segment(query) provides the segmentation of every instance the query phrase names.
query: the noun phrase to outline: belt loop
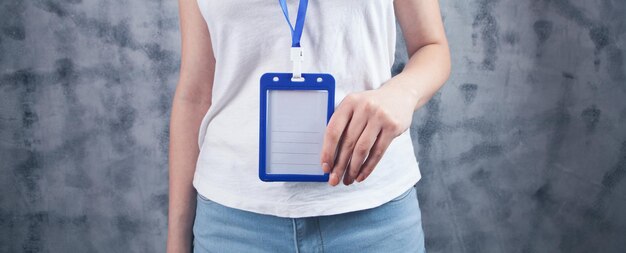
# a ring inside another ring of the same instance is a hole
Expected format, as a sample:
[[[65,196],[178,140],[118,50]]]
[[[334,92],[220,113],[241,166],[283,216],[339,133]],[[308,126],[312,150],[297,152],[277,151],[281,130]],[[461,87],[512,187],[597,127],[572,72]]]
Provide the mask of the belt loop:
[[[296,253],[299,253],[299,247],[297,241],[297,231],[295,218],[291,218],[293,226],[293,232],[294,244],[296,251]]]

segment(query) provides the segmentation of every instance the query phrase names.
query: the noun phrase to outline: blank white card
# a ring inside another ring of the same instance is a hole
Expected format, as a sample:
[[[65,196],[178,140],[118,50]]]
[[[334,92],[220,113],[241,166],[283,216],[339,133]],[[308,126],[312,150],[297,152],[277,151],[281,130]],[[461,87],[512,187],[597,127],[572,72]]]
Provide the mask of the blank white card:
[[[328,91],[324,90],[268,90],[267,99],[266,151],[267,149],[266,174],[293,174],[324,175],[320,162],[320,157],[326,125],[328,109]]]

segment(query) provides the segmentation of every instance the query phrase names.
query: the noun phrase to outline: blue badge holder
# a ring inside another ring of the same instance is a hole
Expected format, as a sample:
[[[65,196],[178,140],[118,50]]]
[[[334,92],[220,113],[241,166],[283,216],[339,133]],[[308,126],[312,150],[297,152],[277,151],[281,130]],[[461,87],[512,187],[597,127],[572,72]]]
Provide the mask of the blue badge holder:
[[[334,111],[335,81],[331,74],[303,73],[300,79],[292,79],[293,73],[265,73],[260,80],[259,176],[260,180],[267,182],[278,181],[317,182],[328,182],[329,174],[323,172],[320,162],[321,142],[323,142],[323,132]],[[328,95],[325,110],[322,106],[324,94]],[[318,131],[299,131],[312,126]],[[281,111],[280,115],[273,115],[271,111]],[[316,104],[321,106],[306,106],[306,103]],[[294,128],[301,128],[297,131],[293,131]],[[294,121],[293,116],[299,119]],[[323,129],[321,135],[319,129]],[[277,129],[282,126],[281,131]],[[313,122],[309,124],[304,122]]]

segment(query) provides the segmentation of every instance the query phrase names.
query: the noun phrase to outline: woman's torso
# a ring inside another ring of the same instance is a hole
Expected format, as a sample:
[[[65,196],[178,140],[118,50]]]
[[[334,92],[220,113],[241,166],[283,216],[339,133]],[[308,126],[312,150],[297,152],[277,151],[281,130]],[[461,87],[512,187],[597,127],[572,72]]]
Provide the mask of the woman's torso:
[[[409,130],[395,138],[374,171],[365,181],[348,186],[341,184],[333,188],[326,183],[298,182],[263,182],[258,178],[259,100],[259,80],[262,74],[268,72],[291,72],[290,58],[291,34],[278,2],[269,0],[197,0],[210,32],[216,63],[211,106],[202,121],[198,138],[200,151],[193,183],[200,194],[218,203],[243,210],[285,217],[298,217],[326,215],[371,208],[386,202],[415,184],[421,177],[414,154]],[[396,33],[393,0],[310,0],[301,42],[304,53],[303,72],[319,72],[332,74],[336,80],[335,107],[349,93],[377,88],[391,77],[390,69],[394,60]],[[289,12],[294,22],[298,0],[288,0]]]

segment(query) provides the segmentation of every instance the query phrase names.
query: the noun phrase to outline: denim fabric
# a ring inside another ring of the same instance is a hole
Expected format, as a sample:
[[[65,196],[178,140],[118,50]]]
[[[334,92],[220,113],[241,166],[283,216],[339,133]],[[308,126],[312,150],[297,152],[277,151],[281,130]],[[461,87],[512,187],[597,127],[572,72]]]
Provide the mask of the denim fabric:
[[[193,227],[194,239],[194,253],[215,252],[295,252],[306,253],[311,252],[340,253],[351,252],[367,253],[372,252],[382,252],[386,253],[399,252],[405,253],[412,252],[425,253],[424,236],[422,228],[421,216],[415,188],[413,186],[401,195],[382,205],[374,208],[333,215],[298,218],[287,218],[261,214],[245,211],[224,206],[198,195],[198,203]]]

